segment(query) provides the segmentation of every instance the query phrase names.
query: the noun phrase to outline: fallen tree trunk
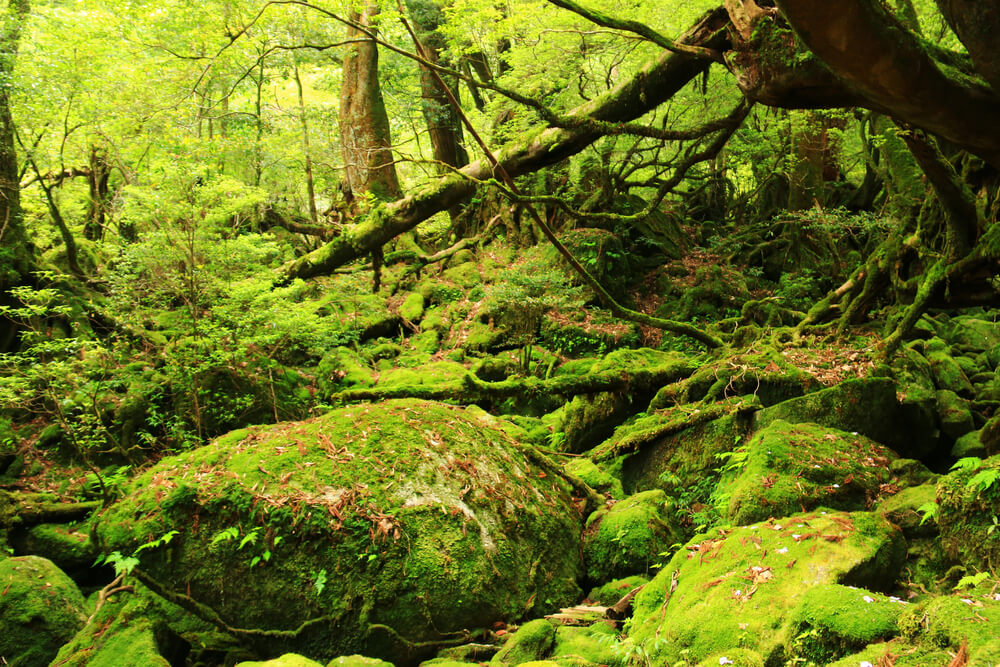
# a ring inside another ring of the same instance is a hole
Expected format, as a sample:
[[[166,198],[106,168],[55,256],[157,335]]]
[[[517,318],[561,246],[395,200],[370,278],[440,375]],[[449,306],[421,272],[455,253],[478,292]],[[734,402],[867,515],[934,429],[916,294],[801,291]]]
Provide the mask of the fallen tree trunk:
[[[580,125],[564,128],[546,128],[504,148],[498,156],[500,164],[512,176],[526,174],[556,163],[579,152],[605,134],[599,123],[633,121],[667,101],[688,83],[709,68],[713,61],[709,58],[668,52],[640,71],[628,81],[568,114],[569,118],[580,121]],[[362,222],[333,241],[279,269],[278,282],[329,274],[340,266],[364,256],[438,212],[450,209],[472,194],[479,183],[494,177],[494,170],[487,159],[480,159],[455,172],[419,189],[403,198],[374,208]],[[729,42],[725,30],[728,20],[726,12],[720,8],[708,13],[690,30],[678,40],[679,44],[720,49]],[[597,121],[597,125],[587,125],[588,121]]]

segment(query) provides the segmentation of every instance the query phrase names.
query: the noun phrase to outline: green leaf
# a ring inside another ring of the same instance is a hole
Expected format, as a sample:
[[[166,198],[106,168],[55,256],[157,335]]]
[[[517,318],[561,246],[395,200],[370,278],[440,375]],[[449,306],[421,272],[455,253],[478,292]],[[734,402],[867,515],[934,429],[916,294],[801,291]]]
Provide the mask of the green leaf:
[[[952,471],[961,470],[968,470],[977,468],[982,464],[983,460],[978,457],[963,457],[958,460],[951,468]]]

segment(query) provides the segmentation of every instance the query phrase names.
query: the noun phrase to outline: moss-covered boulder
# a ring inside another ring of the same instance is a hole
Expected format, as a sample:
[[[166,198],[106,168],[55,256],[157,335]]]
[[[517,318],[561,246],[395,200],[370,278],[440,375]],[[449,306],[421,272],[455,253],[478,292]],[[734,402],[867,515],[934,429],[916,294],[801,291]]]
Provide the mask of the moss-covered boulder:
[[[975,460],[971,460],[972,465],[964,466],[942,478],[938,485],[937,501],[939,505],[938,518],[942,544],[946,552],[950,557],[978,570],[1000,567],[1000,528],[996,523],[1000,513],[1000,454],[975,464]]]
[[[352,655],[350,656],[342,656],[332,659],[325,667],[392,667],[392,664],[382,660],[359,655]]]
[[[356,652],[406,664],[426,656],[416,646],[447,632],[545,612],[578,599],[580,521],[566,483],[553,467],[539,469],[520,443],[472,411],[427,401],[398,400],[339,409],[312,420],[236,431],[198,450],[165,459],[132,482],[122,499],[98,517],[95,533],[106,550],[127,553],[171,530],[181,531],[168,545],[141,552],[141,569],[160,582],[213,608],[234,627],[290,631],[286,637],[258,637],[260,653],[274,655],[291,650],[319,660]]]
[[[556,629],[555,643],[550,659],[565,665],[572,659],[597,665],[625,665],[624,651],[616,650],[617,631],[613,625],[603,622],[598,622],[588,626],[561,626]]]
[[[618,476],[614,474],[614,466],[598,464],[588,457],[571,458],[563,467],[566,472],[579,478],[592,488],[615,499],[621,499],[625,496],[621,481]]]
[[[327,396],[345,389],[367,387],[374,385],[376,377],[372,369],[364,359],[354,351],[345,347],[338,347],[326,354],[320,362],[317,369],[317,384],[322,395]]]
[[[942,433],[952,441],[956,441],[960,437],[974,430],[974,419],[968,401],[958,396],[955,392],[948,390],[938,390],[936,394],[940,424]]]
[[[964,351],[982,352],[1000,345],[1000,325],[993,321],[989,321],[971,316],[962,315],[951,319],[948,325],[946,335],[952,345]]]
[[[730,457],[717,491],[725,505],[725,515],[732,524],[740,525],[808,510],[821,506],[850,510],[867,509],[880,494],[882,486],[890,481],[888,467],[895,454],[882,445],[860,435],[812,424],[792,424],[780,420],[772,422],[752,438],[744,449]]]
[[[673,505],[662,490],[657,489],[636,494],[607,508],[596,511],[588,519],[583,536],[583,554],[587,577],[592,581],[601,582],[630,575],[646,573],[652,565],[662,558],[660,554],[683,539],[682,529],[675,523]]]
[[[236,667],[325,667],[320,663],[316,662],[298,654],[289,653],[276,658],[265,661],[245,661],[236,664]],[[360,667],[367,667],[368,663],[355,663],[349,662],[344,664]],[[380,661],[375,661],[374,667],[387,664]]]
[[[18,552],[41,556],[50,560],[62,570],[75,577],[92,567],[98,555],[83,527],[64,524],[46,524],[32,526],[26,530],[17,532],[12,539]]]
[[[806,591],[792,615],[786,651],[790,657],[819,664],[827,664],[843,656],[860,650],[871,643],[888,639],[898,635],[898,620],[908,602],[862,589],[834,584],[811,587]]]
[[[930,649],[946,650],[955,654],[965,642],[969,656],[968,665],[983,666],[1000,664],[1000,600],[996,599],[997,580],[988,578],[977,586],[947,595],[929,598],[917,605],[911,605],[899,620],[899,625],[905,639],[913,644]],[[927,662],[923,664],[951,664],[947,662],[938,663]]]
[[[71,639],[86,621],[84,598],[72,580],[47,559],[35,556],[24,556],[0,559],[0,655],[4,663],[16,667],[45,667],[56,655],[62,645]]]
[[[924,434],[911,432],[909,425],[901,420],[901,406],[897,398],[897,384],[889,378],[874,377],[846,380],[833,387],[788,400],[760,411],[756,421],[758,427],[763,427],[779,419],[792,423],[810,422],[850,432],[857,432],[892,448],[902,454],[918,458],[926,452],[927,444],[923,442]]]
[[[931,345],[937,341],[932,340],[927,343],[925,355],[930,365],[936,387],[940,390],[948,390],[964,396],[971,396],[973,392],[972,384],[961,366],[951,354],[949,349],[943,345]]]
[[[635,598],[635,612],[629,639],[648,653],[653,664],[673,664],[682,659],[694,662],[741,648],[755,651],[769,664],[779,664],[786,644],[792,639],[790,615],[811,587],[837,583],[864,586],[890,586],[901,567],[904,546],[900,532],[884,519],[874,514],[816,511],[745,527],[699,535],[687,544]]]
[[[503,647],[490,661],[491,667],[511,667],[534,661],[542,660],[549,655],[555,644],[556,634],[556,629],[554,625],[545,619],[536,619],[521,626],[507,641]]]

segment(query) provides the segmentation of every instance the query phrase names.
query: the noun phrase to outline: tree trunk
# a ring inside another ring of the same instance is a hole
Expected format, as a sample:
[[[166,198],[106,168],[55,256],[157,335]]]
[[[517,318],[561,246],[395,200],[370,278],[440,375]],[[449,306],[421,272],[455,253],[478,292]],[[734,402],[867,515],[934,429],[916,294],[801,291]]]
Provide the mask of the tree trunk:
[[[15,130],[10,107],[10,87],[5,83],[10,81],[13,72],[23,24],[30,10],[29,0],[9,0],[9,10],[0,29],[0,80],[6,84],[0,86],[0,305],[14,305],[8,293],[9,288],[30,282],[30,273],[34,265],[34,251],[27,235],[20,200],[20,178],[15,141]],[[0,318],[0,352],[7,351],[16,347],[17,324],[4,318]]]
[[[311,223],[318,224],[319,217],[316,202],[315,187],[312,164],[312,158],[303,88],[297,61],[293,65],[293,73],[298,95],[300,123],[302,131],[302,139],[305,165],[304,169],[306,181],[308,205]]]
[[[87,176],[89,195],[87,219],[84,228],[84,237],[91,241],[97,241],[103,238],[105,230],[106,218],[109,201],[109,190],[110,168],[108,164],[106,154],[95,146],[91,148],[89,163],[89,172]]]
[[[376,42],[357,29],[348,27],[348,40],[358,40],[349,46],[343,62],[343,78],[341,87],[339,120],[341,141],[345,167],[346,194],[355,199],[370,192],[377,200],[388,201],[398,199],[401,193],[392,153],[390,129],[378,78],[378,52]],[[378,12],[377,5],[369,4],[362,13],[352,12],[352,21],[374,31],[374,18]]]

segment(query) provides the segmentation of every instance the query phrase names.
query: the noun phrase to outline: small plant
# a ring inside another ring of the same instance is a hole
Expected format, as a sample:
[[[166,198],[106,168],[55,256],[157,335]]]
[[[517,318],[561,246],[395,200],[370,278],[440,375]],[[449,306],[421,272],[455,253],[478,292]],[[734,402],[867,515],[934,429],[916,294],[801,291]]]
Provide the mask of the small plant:
[[[955,586],[953,590],[973,589],[988,579],[990,575],[988,572],[980,572],[974,575],[968,575],[961,578]]]
[[[326,569],[322,569],[317,572],[313,571],[313,585],[316,595],[321,595],[325,587],[327,581],[328,581]]]
[[[916,511],[921,514],[920,526],[921,525],[930,520],[936,520],[938,515],[939,507],[938,503],[932,501],[919,506]]]

